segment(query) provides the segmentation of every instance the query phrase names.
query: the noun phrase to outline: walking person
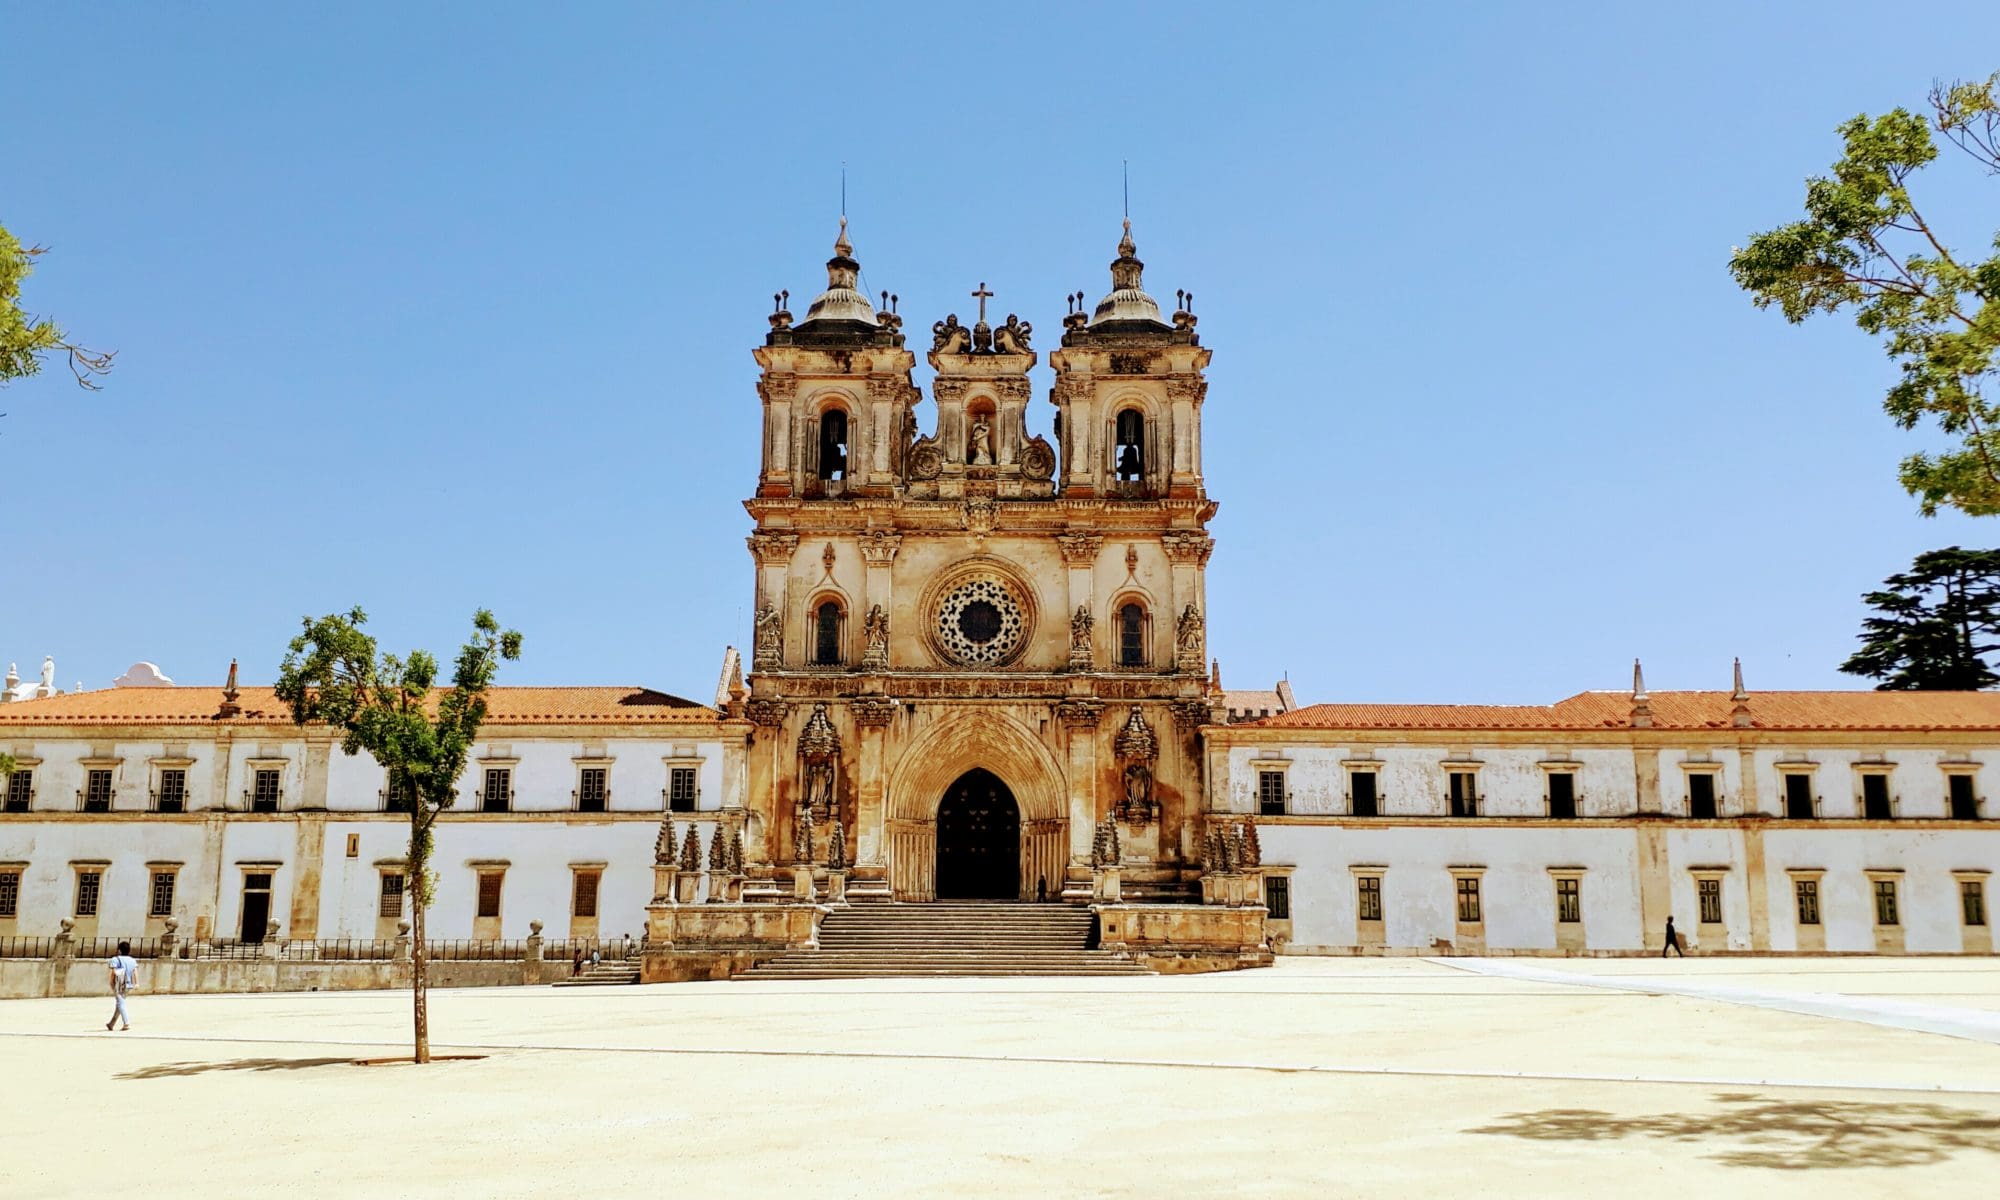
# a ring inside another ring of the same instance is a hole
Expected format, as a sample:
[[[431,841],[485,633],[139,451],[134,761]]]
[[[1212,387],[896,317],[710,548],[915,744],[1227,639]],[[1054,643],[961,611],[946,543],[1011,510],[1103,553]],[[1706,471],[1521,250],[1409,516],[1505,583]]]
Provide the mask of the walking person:
[[[582,969],[583,955],[583,948],[579,945],[573,949],[572,968],[572,977],[579,975]]]
[[[1685,957],[1679,941],[1679,937],[1676,932],[1673,918],[1670,914],[1666,922],[1665,935],[1665,943],[1662,950],[1661,957],[1666,959],[1670,948],[1676,956]]]
[[[117,948],[117,953],[107,961],[110,977],[110,983],[115,1005],[113,1016],[105,1025],[108,1032],[117,1024],[121,1030],[130,1030],[129,1016],[126,1005],[127,992],[136,984],[136,961],[131,955],[129,941],[119,941]]]

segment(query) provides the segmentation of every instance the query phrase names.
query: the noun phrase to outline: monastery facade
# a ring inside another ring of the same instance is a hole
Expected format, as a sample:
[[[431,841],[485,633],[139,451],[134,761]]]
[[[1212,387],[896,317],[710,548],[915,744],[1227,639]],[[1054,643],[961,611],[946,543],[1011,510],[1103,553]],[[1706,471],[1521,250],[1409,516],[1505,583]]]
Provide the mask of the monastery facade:
[[[932,426],[920,428],[911,352],[892,298],[865,298],[843,223],[824,290],[796,323],[781,292],[757,357],[763,424],[748,536],[755,616],[747,678],[731,652],[713,705],[637,688],[497,688],[457,805],[438,824],[436,938],[525,938],[533,921],[575,938],[631,934],[659,951],[658,978],[733,971],[759,955],[811,944],[818,915],[841,906],[991,898],[1095,908],[1105,944],[1173,970],[1256,964],[1277,953],[1658,953],[1669,914],[1695,950],[1990,953],[1986,885],[2000,857],[2000,695],[1747,692],[1678,692],[1586,693],[1549,706],[1295,705],[1290,692],[1226,694],[1207,651],[1210,518],[1201,439],[1209,359],[1186,295],[1166,314],[1147,292],[1128,222],[1101,301],[1073,295],[1054,350],[1050,433],[1030,421],[1035,330],[1016,316],[949,317],[931,326]],[[373,760],[343,756],[326,730],[295,726],[267,688],[180,687],[134,670],[145,685],[31,696],[0,706],[0,748],[18,763],[0,795],[0,936],[154,936],[248,941],[391,938],[407,915],[403,871],[408,819]]]

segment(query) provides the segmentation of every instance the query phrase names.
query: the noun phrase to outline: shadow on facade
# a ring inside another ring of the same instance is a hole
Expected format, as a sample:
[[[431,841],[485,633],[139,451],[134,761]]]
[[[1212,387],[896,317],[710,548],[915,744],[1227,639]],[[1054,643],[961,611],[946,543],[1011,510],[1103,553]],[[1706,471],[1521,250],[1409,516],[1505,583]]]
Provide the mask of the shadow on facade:
[[[249,1058],[208,1062],[189,1062],[165,1063],[136,1069],[114,1076],[119,1079],[150,1079],[186,1077],[221,1071],[255,1071],[260,1072],[296,1070],[327,1066],[353,1064],[354,1057],[291,1058]]]
[[[1933,1103],[1842,1101],[1774,1101],[1752,1094],[1718,1093],[1715,1110],[1633,1117],[1586,1109],[1553,1109],[1513,1114],[1467,1132],[1510,1136],[1539,1141],[1610,1141],[1640,1136],[1682,1143],[1727,1166],[1796,1170],[1835,1168],[1923,1166],[1942,1162],[1967,1149],[2000,1154],[2000,1115]]]

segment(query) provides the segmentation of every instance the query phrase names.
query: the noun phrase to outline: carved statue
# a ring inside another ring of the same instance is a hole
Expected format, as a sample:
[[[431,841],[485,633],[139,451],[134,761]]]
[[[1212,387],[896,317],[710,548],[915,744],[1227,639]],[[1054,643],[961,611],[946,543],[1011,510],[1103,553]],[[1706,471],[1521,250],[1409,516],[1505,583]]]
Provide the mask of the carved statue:
[[[1123,809],[1130,820],[1143,820],[1151,811],[1153,795],[1153,777],[1150,769],[1144,762],[1132,762],[1123,770],[1124,800]]]
[[[865,619],[866,646],[862,660],[862,667],[877,669],[886,668],[888,659],[889,616],[881,605],[873,605]]]
[[[815,702],[813,711],[798,740],[798,751],[801,762],[801,801],[815,817],[826,817],[834,812],[836,766],[840,749],[840,739],[829,718],[827,703]]]
[[[1199,659],[1203,657],[1204,619],[1194,604],[1189,603],[1184,609],[1177,622],[1177,643],[1181,655]]]
[[[1090,647],[1094,621],[1088,604],[1080,604],[1073,615],[1071,625],[1071,650],[1081,649],[1087,652]]]
[[[831,810],[834,778],[834,766],[832,760],[820,760],[806,764],[806,785],[804,802],[811,811],[826,812]]]
[[[942,321],[936,322],[933,327],[934,340],[933,352],[940,353],[963,354],[969,351],[970,332],[958,322],[955,314],[950,314]]]
[[[993,465],[993,458],[990,423],[983,416],[974,418],[971,430],[970,453],[968,460],[971,465]]]
[[[1032,324],[1019,320],[1015,314],[1009,314],[1004,324],[994,331],[997,348],[1002,352],[1025,353],[1030,350],[1030,339],[1032,335]]]
[[[774,605],[766,603],[758,609],[755,619],[753,647],[753,668],[775,668],[781,665],[782,648],[782,617]]]
[[[46,696],[53,695],[55,688],[55,667],[52,656],[46,656],[41,669],[40,677],[41,695]]]

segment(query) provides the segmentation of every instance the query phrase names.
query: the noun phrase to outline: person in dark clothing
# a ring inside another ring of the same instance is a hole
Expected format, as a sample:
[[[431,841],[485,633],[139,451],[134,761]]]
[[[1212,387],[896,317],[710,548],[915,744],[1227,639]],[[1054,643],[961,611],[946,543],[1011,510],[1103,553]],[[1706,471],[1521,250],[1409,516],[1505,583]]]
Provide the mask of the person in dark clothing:
[[[1662,950],[1662,958],[1668,957],[1669,948],[1676,955],[1684,957],[1675,928],[1673,916],[1667,918],[1665,933],[1665,943]]]

